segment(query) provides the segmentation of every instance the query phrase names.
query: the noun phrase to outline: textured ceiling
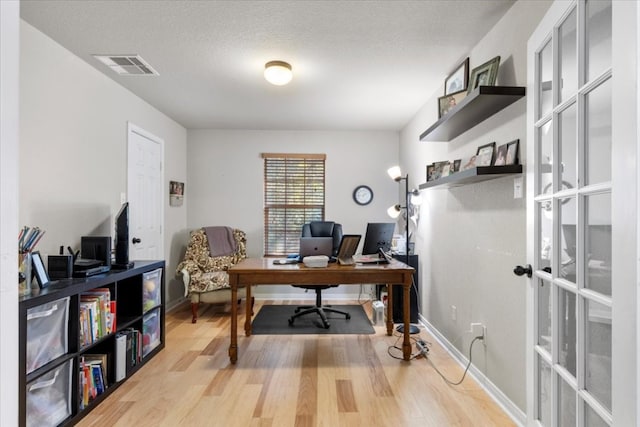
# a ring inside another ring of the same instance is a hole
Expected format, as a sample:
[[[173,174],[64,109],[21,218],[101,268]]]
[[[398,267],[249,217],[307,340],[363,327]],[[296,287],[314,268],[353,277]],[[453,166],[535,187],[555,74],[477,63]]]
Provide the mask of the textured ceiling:
[[[361,130],[400,130],[431,95],[440,88],[446,76],[513,4],[513,0],[400,1],[97,1],[21,0],[21,15],[23,19],[187,128]],[[139,54],[161,75],[148,77],[118,76],[93,58],[91,54]],[[287,61],[293,65],[294,79],[288,86],[278,87],[269,84],[261,77],[265,62],[276,59]]]

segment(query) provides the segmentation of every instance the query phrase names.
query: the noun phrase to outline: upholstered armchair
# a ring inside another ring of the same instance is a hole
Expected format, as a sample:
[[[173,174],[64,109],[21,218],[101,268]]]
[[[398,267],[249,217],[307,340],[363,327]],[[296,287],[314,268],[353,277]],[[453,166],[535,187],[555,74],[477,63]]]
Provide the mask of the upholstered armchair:
[[[177,274],[182,276],[185,289],[185,296],[190,296],[192,312],[192,323],[196,323],[197,319],[199,303],[221,303],[232,302],[227,269],[246,258],[246,233],[240,230],[227,227],[204,227],[191,232],[190,239],[183,261],[177,266]],[[246,297],[246,288],[239,288],[237,304]],[[252,310],[253,302],[245,308]]]

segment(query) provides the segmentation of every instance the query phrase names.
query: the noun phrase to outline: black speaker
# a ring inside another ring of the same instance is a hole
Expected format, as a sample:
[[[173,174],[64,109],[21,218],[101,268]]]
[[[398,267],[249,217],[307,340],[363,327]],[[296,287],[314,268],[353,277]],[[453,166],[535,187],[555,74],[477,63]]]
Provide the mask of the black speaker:
[[[72,277],[73,269],[73,255],[48,255],[48,274],[51,279],[63,279]]]
[[[409,255],[409,262],[407,262],[407,255],[393,255],[394,258],[409,265],[415,269],[413,276],[413,284],[410,291],[410,323],[414,324],[418,324],[418,313],[419,273],[419,262],[418,255]],[[403,305],[404,301],[403,294],[403,286],[392,286],[393,294],[392,302],[393,306],[393,319],[394,323],[403,323]]]

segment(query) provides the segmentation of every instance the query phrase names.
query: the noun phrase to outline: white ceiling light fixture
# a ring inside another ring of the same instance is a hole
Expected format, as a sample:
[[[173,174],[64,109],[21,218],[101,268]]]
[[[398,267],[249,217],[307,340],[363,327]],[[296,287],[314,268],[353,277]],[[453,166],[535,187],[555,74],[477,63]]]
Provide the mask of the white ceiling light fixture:
[[[283,61],[275,60],[266,63],[265,65],[264,76],[267,81],[273,85],[282,86],[287,84],[291,81],[293,76],[292,72],[292,68],[290,64]]]

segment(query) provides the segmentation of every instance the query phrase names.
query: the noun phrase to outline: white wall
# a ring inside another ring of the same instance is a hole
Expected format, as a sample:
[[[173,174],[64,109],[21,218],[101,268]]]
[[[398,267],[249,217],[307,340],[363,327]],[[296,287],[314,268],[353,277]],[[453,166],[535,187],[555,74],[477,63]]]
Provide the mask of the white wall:
[[[387,207],[398,202],[398,184],[388,178],[385,170],[398,163],[398,134],[393,132],[265,131],[221,130],[189,130],[188,135],[188,178],[185,188],[185,199],[189,201],[188,224],[189,229],[210,225],[226,225],[242,229],[247,233],[247,250],[249,256],[258,257],[263,256],[263,160],[260,155],[264,152],[283,153],[326,153],[326,219],[342,223],[344,232],[364,236],[367,222],[393,222],[386,214]],[[280,298],[300,294],[301,290],[290,287],[269,287],[263,286],[256,289],[258,297]],[[366,206],[359,206],[352,199],[353,191],[358,184],[366,184],[372,188],[374,195],[372,203]],[[356,286],[343,286],[326,292],[330,298],[358,291]]]
[[[0,214],[0,425],[14,426],[18,424],[18,355],[17,349],[19,340],[17,324],[18,312],[17,262],[16,230],[18,229],[18,198],[16,189],[18,185],[18,161],[19,127],[18,116],[19,94],[19,1],[1,1],[0,6],[0,205],[1,209]]]
[[[20,141],[20,164],[19,225],[38,226],[47,231],[38,248],[44,255],[57,254],[59,245],[79,247],[81,235],[114,235],[114,217],[120,206],[120,194],[127,192],[127,121],[131,122],[165,140],[164,187],[168,193],[169,180],[185,181],[186,177],[186,129],[107,77],[30,25],[21,20]],[[187,202],[181,208],[169,207],[167,196],[164,214],[165,228],[164,257],[167,262],[167,293],[169,301],[182,292],[180,283],[175,281],[173,272],[177,263],[177,241],[185,238]]]
[[[513,199],[513,178],[503,178],[456,188],[423,190],[422,216],[415,249],[420,257],[422,315],[434,327],[460,352],[467,355],[472,336],[468,332],[471,322],[482,322],[487,328],[486,343],[474,346],[473,364],[523,412],[526,406],[525,383],[525,293],[527,282],[513,275],[514,265],[526,263],[525,199]],[[521,158],[526,150],[526,104],[524,98],[449,142],[419,142],[419,135],[437,120],[437,98],[443,93],[435,93],[401,132],[400,162],[416,180],[415,184],[426,181],[425,167],[434,161],[451,160],[471,156],[479,146],[494,141],[499,145],[519,138]],[[526,48],[528,38],[550,5],[549,1],[518,1],[469,54],[471,70],[497,55],[502,56],[497,85],[526,86]],[[457,307],[457,320],[452,320],[451,306]]]

